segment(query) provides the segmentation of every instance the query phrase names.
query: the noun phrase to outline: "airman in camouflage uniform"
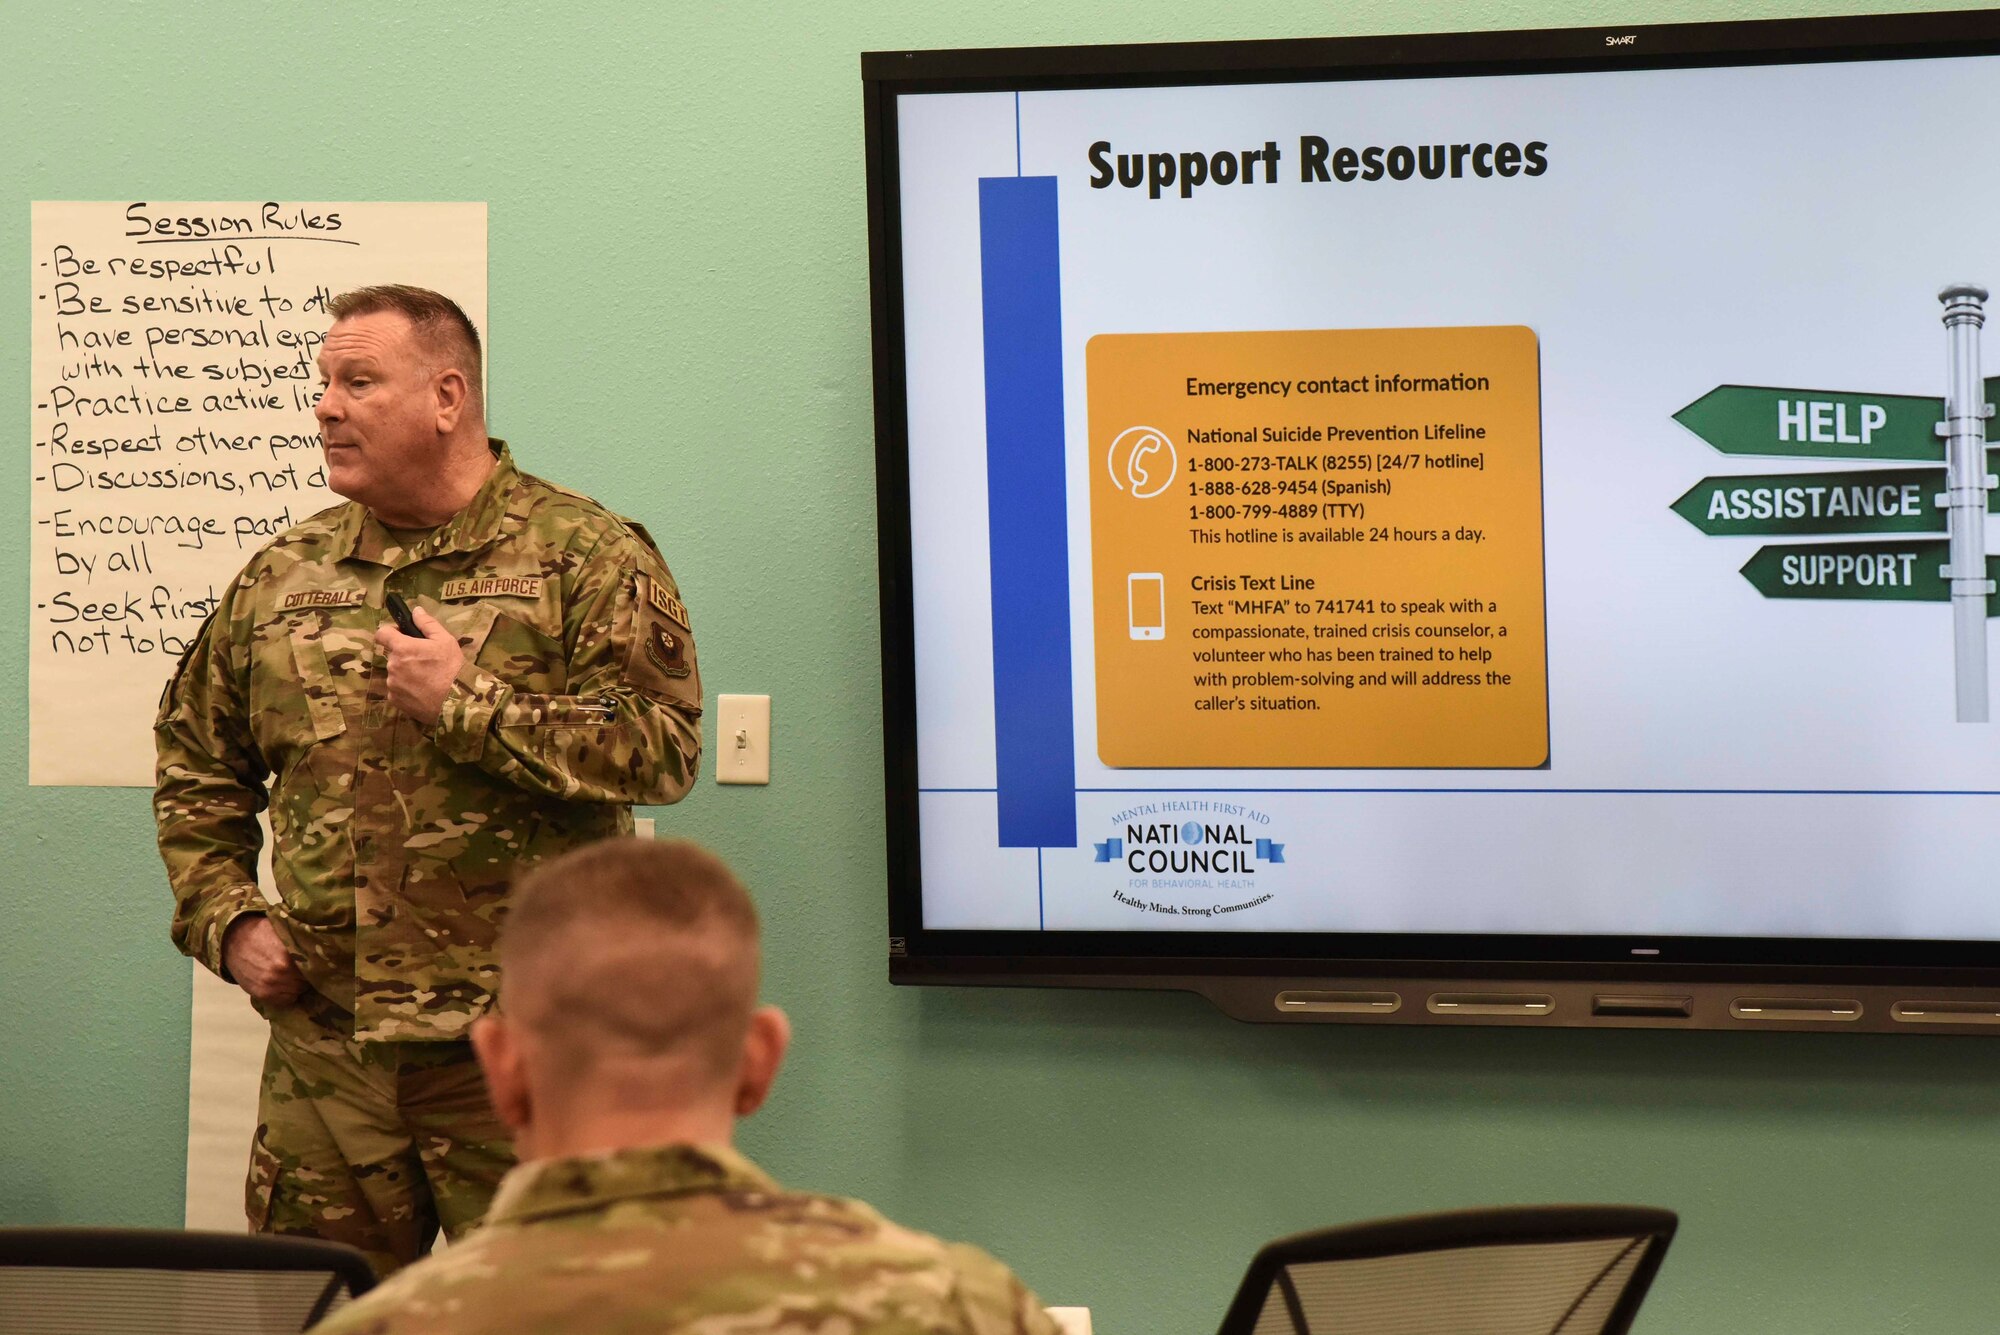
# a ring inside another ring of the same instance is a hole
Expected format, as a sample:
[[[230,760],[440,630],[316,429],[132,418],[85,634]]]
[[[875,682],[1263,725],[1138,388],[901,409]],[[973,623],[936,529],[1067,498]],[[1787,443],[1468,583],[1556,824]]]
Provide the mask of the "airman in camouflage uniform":
[[[253,1229],[331,1237],[362,1247],[384,1272],[417,1257],[440,1224],[453,1237],[477,1221],[514,1154],[487,1100],[465,1033],[497,992],[494,942],[514,869],[632,827],[629,803],[673,803],[689,790],[699,761],[700,687],[686,613],[665,563],[644,531],[588,500],[517,471],[505,443],[485,440],[482,417],[471,423],[489,456],[469,503],[427,530],[386,527],[378,500],[349,500],[294,527],[257,554],[231,585],[164,693],[157,722],[159,843],[176,899],[172,938],[180,949],[230,979],[230,930],[259,915],[273,927],[292,981],[260,991],[240,978],[272,1025],[246,1204]],[[334,383],[320,415],[329,443],[353,438],[351,472],[392,462],[422,478],[423,454],[398,463],[384,430],[338,396],[369,392]],[[454,638],[462,659],[424,718],[399,703],[398,653],[448,653]],[[257,812],[269,803],[278,904],[268,904],[256,886]],[[346,324],[386,332],[384,348],[417,326],[394,308],[339,315],[330,350]],[[392,592],[413,607],[424,643],[382,633]]]
[[[316,1335],[459,1335],[655,1331],[689,1335],[758,1335],[839,1331],[847,1335],[1053,1335],[1057,1328],[1036,1299],[1008,1269],[982,1251],[901,1228],[859,1201],[784,1191],[747,1159],[727,1148],[680,1145],[531,1163],[510,1173],[479,1232],[393,1279],[314,1330]]]
[[[507,982],[502,1008],[480,1020],[474,1038],[500,1113],[518,1130],[525,1162],[507,1176],[482,1227],[461,1243],[408,1269],[315,1328],[315,1335],[585,1335],[649,1331],[703,1335],[1058,1335],[1052,1319],[1015,1275],[984,1252],[901,1228],[858,1201],[785,1190],[730,1146],[734,1119],[760,1106],[781,1062],[789,1028],[775,1007],[757,1007],[756,918],[747,894],[717,858],[689,844],[615,840],[560,857],[525,878],[500,944]]]

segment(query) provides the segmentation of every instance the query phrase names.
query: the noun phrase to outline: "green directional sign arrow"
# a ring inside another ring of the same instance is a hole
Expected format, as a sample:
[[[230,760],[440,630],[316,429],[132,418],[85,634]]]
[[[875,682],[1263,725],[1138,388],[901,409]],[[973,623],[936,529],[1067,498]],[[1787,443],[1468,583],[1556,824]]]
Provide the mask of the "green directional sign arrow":
[[[1740,571],[1765,597],[1782,598],[1949,601],[1949,582],[1938,573],[1949,557],[1949,543],[1944,540],[1907,540],[1807,545],[1768,545],[1760,548]]]
[[[1916,540],[1762,546],[1740,571],[1767,598],[1949,602],[1951,585],[1939,571],[1949,560],[1948,540]],[[2000,557],[1987,557],[1988,578],[2000,577]],[[1989,615],[2000,614],[2000,593],[1988,598]]]
[[[1723,384],[1673,414],[1676,420],[1724,454],[1853,459],[1943,461],[1944,443],[1934,430],[1943,419],[1943,398],[1863,394]]]
[[[1935,431],[1943,419],[1943,398],[1733,385],[1721,385],[1674,414],[1674,418],[1723,454],[1786,457],[1943,461],[1945,444]],[[1984,380],[1986,402],[2000,404],[2000,376]],[[1987,440],[2000,442],[2000,415],[1988,421]]]
[[[1705,478],[1672,504],[1672,509],[1708,535],[1786,535],[1889,533],[1940,533],[1946,529],[1946,513],[1934,500],[1945,484],[1945,469],[1932,467],[1789,474],[1749,475]]]

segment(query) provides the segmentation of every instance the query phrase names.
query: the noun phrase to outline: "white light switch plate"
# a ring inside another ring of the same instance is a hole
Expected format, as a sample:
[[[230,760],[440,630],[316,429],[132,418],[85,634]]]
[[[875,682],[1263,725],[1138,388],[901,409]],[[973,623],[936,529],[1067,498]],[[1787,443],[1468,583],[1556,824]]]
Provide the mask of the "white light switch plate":
[[[718,696],[718,718],[715,748],[715,771],[717,783],[725,784],[768,784],[770,780],[770,697],[766,695],[725,695]]]
[[[1087,1307],[1051,1307],[1046,1309],[1064,1335],[1092,1335],[1090,1311]]]
[[[636,837],[646,839],[656,839],[656,829],[655,818],[649,817],[636,817],[634,821],[635,828],[634,832]]]

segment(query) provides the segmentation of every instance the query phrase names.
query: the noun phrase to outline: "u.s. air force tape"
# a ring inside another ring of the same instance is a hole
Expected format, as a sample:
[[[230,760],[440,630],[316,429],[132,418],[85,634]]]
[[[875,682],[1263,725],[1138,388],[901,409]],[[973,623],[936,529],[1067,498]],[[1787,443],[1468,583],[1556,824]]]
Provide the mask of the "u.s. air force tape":
[[[448,601],[468,598],[503,596],[540,598],[544,584],[544,576],[487,576],[448,580],[442,585],[439,596],[441,600]]]

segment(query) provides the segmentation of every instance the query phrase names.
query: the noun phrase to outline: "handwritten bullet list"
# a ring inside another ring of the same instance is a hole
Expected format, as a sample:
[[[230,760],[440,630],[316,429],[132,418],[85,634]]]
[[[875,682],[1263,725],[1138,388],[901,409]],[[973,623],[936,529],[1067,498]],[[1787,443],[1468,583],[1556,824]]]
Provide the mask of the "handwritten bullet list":
[[[328,491],[314,407],[318,396],[316,356],[336,293],[368,283],[410,280],[452,292],[484,324],[484,205],[263,203],[36,203],[33,212],[31,767],[34,783],[151,783],[151,712],[160,690],[234,575],[258,548],[293,524],[340,500]],[[102,745],[37,744],[58,721]]]

